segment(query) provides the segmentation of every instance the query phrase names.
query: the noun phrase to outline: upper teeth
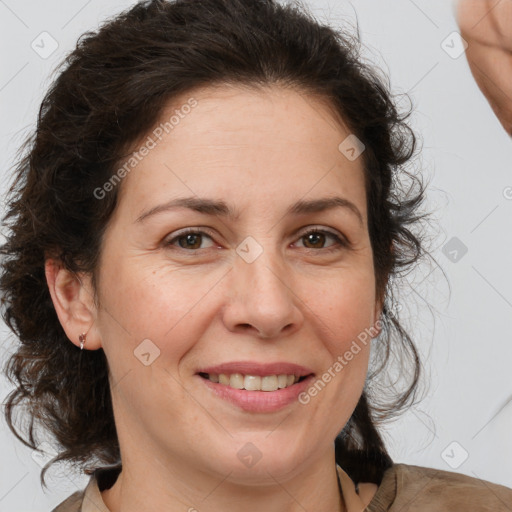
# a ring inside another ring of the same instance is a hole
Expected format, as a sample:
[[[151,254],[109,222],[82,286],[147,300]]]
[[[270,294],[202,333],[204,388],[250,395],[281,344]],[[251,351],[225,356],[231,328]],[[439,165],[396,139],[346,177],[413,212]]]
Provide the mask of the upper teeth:
[[[243,375],[239,373],[229,375],[225,374],[208,374],[209,381],[222,384],[238,389],[243,389],[257,391],[275,391],[278,389],[287,387],[292,385],[298,381],[300,377],[293,375],[285,375],[287,374],[265,376]]]

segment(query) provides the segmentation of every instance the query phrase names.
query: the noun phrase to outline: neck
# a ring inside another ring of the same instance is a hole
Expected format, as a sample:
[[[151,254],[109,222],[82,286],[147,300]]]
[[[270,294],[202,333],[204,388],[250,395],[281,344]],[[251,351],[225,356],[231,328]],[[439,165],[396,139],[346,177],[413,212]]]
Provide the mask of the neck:
[[[339,512],[346,512],[345,504],[339,492],[333,446],[333,451],[326,452],[322,457],[306,462],[299,468],[295,468],[286,474],[273,474],[269,468],[258,472],[259,477],[251,482],[235,478],[232,472],[227,475],[218,474],[202,468],[190,467],[181,461],[164,461],[158,456],[150,456],[145,449],[142,459],[123,457],[123,469],[112,487],[101,492],[102,498],[110,512],[147,512],[155,510],[180,511],[222,512],[233,509],[233,505],[247,512],[302,512],[306,510],[327,510]]]

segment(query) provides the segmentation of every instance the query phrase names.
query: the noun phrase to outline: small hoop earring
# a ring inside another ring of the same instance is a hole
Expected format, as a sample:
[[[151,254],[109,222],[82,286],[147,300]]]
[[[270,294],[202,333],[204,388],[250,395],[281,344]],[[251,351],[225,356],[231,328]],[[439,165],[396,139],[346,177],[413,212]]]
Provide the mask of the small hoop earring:
[[[87,334],[83,333],[79,335],[80,347],[81,350],[83,350],[85,341],[86,339],[86,335]]]

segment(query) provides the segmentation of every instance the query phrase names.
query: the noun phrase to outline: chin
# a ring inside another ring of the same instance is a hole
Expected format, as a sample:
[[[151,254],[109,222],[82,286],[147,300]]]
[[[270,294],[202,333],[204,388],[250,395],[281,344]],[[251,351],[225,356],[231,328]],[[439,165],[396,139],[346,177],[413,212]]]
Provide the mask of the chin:
[[[270,433],[266,431],[259,436],[250,435],[246,439],[252,438],[252,441],[248,440],[233,442],[226,449],[222,456],[215,456],[215,471],[228,476],[229,481],[239,484],[270,484],[275,485],[275,480],[279,481],[287,478],[303,462],[304,450],[294,453],[297,448],[295,444],[287,447],[281,442],[273,442],[269,439],[263,441]],[[260,443],[257,438],[262,440]]]

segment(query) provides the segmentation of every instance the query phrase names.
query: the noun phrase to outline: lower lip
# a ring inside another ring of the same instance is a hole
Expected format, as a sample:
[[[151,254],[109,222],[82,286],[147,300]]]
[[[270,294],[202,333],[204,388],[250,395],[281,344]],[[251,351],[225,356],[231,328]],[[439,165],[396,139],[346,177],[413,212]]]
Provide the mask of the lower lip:
[[[219,397],[235,405],[244,411],[255,412],[273,412],[279,410],[296,401],[299,394],[305,390],[310,384],[315,375],[310,375],[303,380],[285,388],[279,389],[275,391],[250,391],[233,388],[224,384],[216,383],[197,375],[200,380]]]

